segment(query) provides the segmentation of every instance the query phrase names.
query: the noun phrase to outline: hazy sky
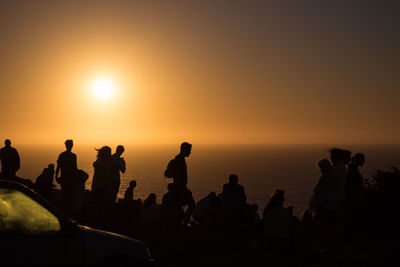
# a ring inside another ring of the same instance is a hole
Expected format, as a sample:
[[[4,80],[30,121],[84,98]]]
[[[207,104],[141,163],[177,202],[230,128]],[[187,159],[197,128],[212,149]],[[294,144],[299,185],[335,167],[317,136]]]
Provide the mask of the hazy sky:
[[[82,143],[167,143],[185,140],[195,143],[351,143],[359,142],[400,143],[400,1],[132,1],[0,1],[0,139],[9,138],[18,143],[62,143],[67,137]],[[108,100],[99,100],[92,94],[91,85],[98,77],[106,77],[113,82],[114,92]]]

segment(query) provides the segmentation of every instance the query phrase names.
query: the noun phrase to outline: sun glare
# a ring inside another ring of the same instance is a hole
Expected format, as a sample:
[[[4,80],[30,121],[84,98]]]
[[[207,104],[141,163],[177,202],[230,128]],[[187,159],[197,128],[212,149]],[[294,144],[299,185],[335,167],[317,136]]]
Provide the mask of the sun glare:
[[[95,97],[101,100],[105,100],[109,99],[112,95],[114,90],[114,85],[112,81],[110,79],[106,78],[99,78],[95,80],[94,80],[91,87],[92,88],[92,92]]]

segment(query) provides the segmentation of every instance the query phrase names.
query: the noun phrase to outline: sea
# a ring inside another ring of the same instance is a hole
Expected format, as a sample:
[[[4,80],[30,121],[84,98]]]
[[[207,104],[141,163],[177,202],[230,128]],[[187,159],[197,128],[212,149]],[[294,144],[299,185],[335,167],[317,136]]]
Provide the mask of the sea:
[[[307,207],[314,188],[320,177],[316,162],[324,158],[329,158],[329,149],[335,145],[264,145],[200,145],[193,144],[192,153],[187,159],[188,173],[188,187],[192,192],[196,201],[204,197],[211,191],[221,193],[224,184],[228,182],[229,174],[237,174],[239,178],[239,183],[244,186],[248,202],[252,204],[258,204],[260,214],[274,189],[283,189],[285,193],[285,206],[293,206],[295,215],[300,215]],[[150,193],[155,193],[159,203],[167,190],[167,185],[172,179],[165,178],[163,174],[169,161],[179,152],[179,144],[177,145],[135,145],[125,146],[125,153],[123,154],[127,167],[126,173],[121,175],[121,185],[118,197],[122,197],[131,180],[136,180],[135,198],[145,199]],[[392,167],[400,167],[400,145],[369,145],[356,145],[338,146],[356,153],[360,152],[366,154],[366,164],[360,169],[364,177],[373,182],[372,175],[377,170],[388,170]],[[59,154],[66,149],[61,143],[59,146],[41,146],[29,145],[17,147],[21,160],[21,168],[17,175],[34,181],[46,166],[51,163],[55,164]],[[86,171],[90,176],[86,183],[86,188],[90,190],[94,171],[92,165],[96,158],[96,148],[102,147],[75,144],[73,150],[77,155],[79,169]]]

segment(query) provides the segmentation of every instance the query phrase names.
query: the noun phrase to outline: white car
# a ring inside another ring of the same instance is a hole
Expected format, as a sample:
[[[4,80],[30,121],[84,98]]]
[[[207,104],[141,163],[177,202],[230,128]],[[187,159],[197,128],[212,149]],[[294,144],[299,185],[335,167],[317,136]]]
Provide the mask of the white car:
[[[0,265],[92,265],[103,264],[113,266],[119,265],[133,266],[152,265],[153,260],[145,243],[117,234],[93,229],[88,227],[77,225],[56,208],[32,190],[20,184],[0,179]]]

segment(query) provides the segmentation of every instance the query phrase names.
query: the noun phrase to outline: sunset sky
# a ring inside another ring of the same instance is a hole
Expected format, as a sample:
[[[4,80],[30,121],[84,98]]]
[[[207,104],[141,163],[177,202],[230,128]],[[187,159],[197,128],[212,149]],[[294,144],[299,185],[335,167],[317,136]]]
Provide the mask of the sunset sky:
[[[400,143],[400,1],[133,1],[0,1],[0,139],[9,138],[20,144],[46,144],[63,143],[68,137],[79,143],[140,143],[144,144],[172,143],[184,140],[199,143]]]

